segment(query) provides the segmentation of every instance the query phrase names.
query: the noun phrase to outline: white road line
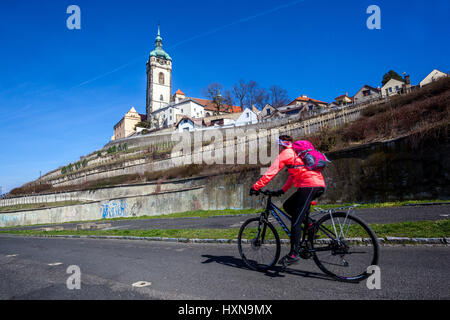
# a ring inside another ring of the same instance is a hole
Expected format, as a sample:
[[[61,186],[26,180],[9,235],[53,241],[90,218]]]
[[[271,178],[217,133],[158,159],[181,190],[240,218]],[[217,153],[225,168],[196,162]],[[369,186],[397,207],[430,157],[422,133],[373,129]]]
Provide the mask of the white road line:
[[[56,262],[54,263],[50,263],[47,265],[52,266],[56,266],[64,264],[60,262]]]
[[[143,281],[139,281],[134,283],[131,285],[134,287],[142,288],[140,287],[146,287],[151,285],[151,282]]]
[[[6,255],[6,257],[16,257],[19,255],[17,254],[13,254],[9,255]]]

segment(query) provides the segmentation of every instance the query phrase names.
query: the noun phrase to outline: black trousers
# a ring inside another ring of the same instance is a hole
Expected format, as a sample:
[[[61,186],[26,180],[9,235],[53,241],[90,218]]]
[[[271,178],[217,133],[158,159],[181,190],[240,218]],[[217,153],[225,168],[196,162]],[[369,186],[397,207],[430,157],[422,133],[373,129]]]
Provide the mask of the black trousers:
[[[324,193],[325,189],[322,187],[312,187],[308,188],[300,188],[290,197],[284,202],[283,207],[286,213],[288,213],[291,217],[291,250],[290,254],[297,254],[298,252],[302,229],[301,226],[306,216],[310,209],[310,202],[315,199],[319,197]]]

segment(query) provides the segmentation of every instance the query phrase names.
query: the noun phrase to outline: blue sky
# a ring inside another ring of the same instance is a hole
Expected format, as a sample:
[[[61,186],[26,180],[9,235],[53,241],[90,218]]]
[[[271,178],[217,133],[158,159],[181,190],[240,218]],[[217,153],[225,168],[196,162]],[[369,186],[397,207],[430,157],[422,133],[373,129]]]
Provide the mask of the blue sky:
[[[435,68],[450,72],[450,29],[449,25],[450,7],[448,0],[409,1],[404,0],[292,1],[245,0],[203,1],[159,1],[43,0],[37,1],[1,0],[0,5],[0,142],[0,185],[5,192],[60,166],[73,162],[106,144],[113,133],[113,127],[133,105],[140,113],[145,113],[146,60],[153,47],[158,20],[161,24],[164,48],[173,58],[173,92],[179,88],[189,96],[201,97],[202,89],[212,82],[218,82],[229,88],[240,79],[256,81],[265,88],[275,84],[287,89],[291,99],[303,94],[328,102],[347,91],[351,96],[364,84],[379,86],[384,73],[391,69],[410,74],[412,83],[416,84]],[[75,4],[81,8],[81,30],[67,30],[67,6]],[[374,4],[381,8],[381,30],[368,30],[366,8]]]

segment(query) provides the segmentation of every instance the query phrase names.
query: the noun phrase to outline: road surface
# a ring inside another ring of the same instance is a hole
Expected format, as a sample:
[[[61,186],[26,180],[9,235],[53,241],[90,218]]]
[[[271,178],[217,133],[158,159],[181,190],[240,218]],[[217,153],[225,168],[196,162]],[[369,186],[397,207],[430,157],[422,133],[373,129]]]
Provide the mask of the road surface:
[[[380,264],[381,272],[381,290],[368,290],[365,282],[354,284],[337,282],[324,275],[311,260],[303,261],[285,273],[261,273],[249,270],[242,264],[236,245],[164,243],[158,242],[114,240],[30,238],[1,235],[0,240],[0,299],[222,299],[241,300],[272,299],[276,300],[295,299],[450,299],[450,278],[447,273],[450,262],[450,248],[445,246],[428,247],[422,246],[400,247],[382,247]],[[65,282],[71,274],[65,273],[70,265],[77,265],[81,271],[81,290],[68,290]],[[136,288],[131,285],[139,281],[146,281],[152,285],[142,288]]]

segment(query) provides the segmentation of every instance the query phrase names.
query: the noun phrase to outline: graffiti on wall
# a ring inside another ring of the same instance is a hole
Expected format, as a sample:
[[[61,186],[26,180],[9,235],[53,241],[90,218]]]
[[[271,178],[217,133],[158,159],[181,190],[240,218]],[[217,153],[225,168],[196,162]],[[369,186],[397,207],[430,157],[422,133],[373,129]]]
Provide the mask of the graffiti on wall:
[[[102,218],[105,219],[111,218],[128,217],[130,214],[127,201],[125,200],[112,200],[114,201],[109,201],[104,204],[101,205]]]
[[[20,223],[19,216],[15,214],[1,214],[0,217],[0,222],[1,222],[0,226],[2,226],[15,225]]]

